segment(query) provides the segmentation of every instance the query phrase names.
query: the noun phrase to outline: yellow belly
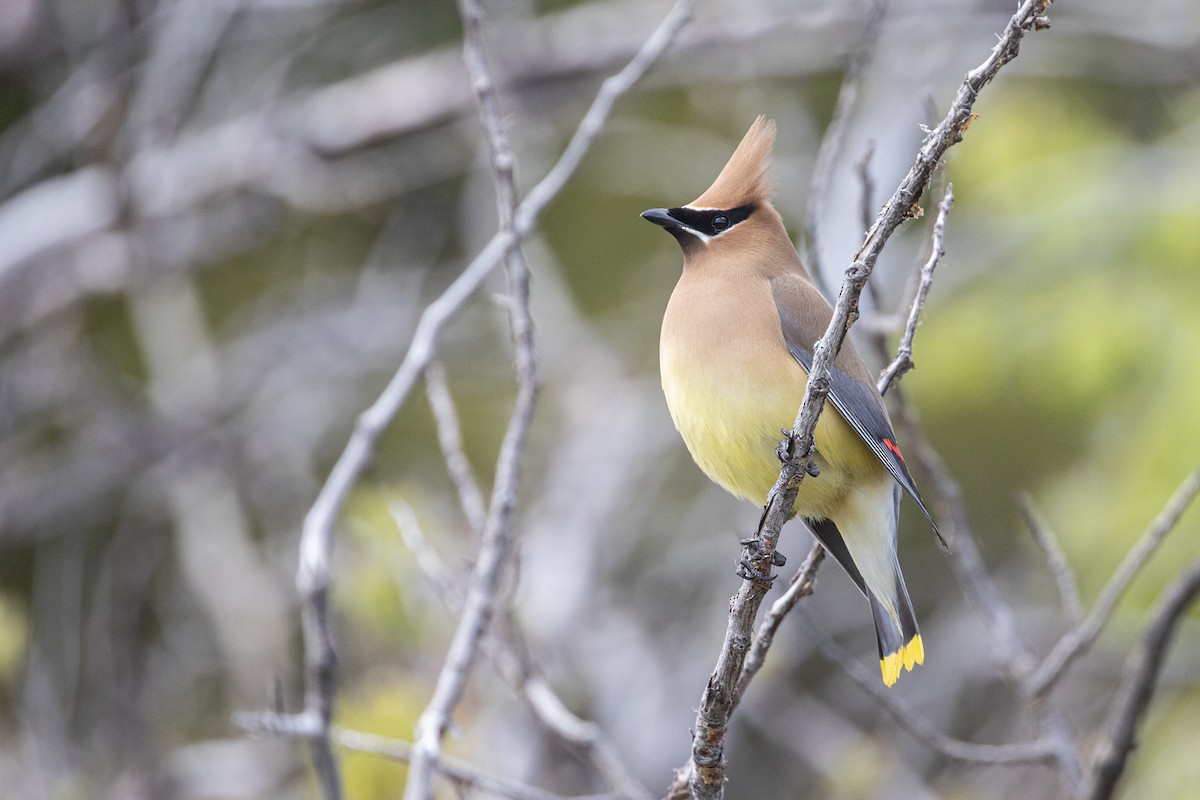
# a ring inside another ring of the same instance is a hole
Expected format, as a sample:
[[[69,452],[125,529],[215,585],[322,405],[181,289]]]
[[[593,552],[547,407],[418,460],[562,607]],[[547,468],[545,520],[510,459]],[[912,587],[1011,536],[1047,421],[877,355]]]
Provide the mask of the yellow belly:
[[[663,389],[672,418],[695,462],[712,480],[735,495],[762,506],[779,473],[780,464],[775,450],[783,437],[780,429],[790,429],[797,413],[807,377],[796,361],[770,364],[754,363],[753,353],[737,354],[737,342],[728,342],[719,367],[710,362],[703,366],[696,360],[664,346],[661,356]],[[850,486],[884,468],[832,404],[826,404],[814,432],[820,476],[803,479],[792,513],[803,517],[825,518],[833,515]],[[764,383],[763,375],[773,379]]]

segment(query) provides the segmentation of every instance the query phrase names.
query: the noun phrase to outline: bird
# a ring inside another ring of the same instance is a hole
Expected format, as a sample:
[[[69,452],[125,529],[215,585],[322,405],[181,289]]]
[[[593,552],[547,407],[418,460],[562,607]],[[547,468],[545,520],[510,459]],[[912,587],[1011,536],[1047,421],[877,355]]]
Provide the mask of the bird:
[[[767,173],[776,133],[775,122],[759,115],[711,186],[693,201],[680,207],[648,209],[640,216],[670,232],[682,248],[683,268],[664,312],[660,341],[661,383],[670,415],[694,461],[711,480],[738,497],[763,506],[778,476],[780,432],[791,428],[804,392],[816,344],[829,325],[833,310],[806,270],[771,199],[774,187]],[[904,670],[924,663],[924,646],[896,552],[901,490],[909,494],[938,531],[907,467],[881,396],[868,368],[850,339],[846,339],[833,365],[827,403],[814,431],[816,475],[802,480],[789,518],[800,517],[868,600],[875,627],[883,682],[891,688]]]

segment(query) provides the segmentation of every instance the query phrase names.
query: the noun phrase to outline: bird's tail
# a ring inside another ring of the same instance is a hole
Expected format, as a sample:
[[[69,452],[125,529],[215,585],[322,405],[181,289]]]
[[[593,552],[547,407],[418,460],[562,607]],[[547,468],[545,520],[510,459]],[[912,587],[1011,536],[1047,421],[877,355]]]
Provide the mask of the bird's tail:
[[[909,670],[924,661],[924,649],[909,595],[903,579],[893,546],[880,552],[867,547],[859,547],[865,557],[860,569],[839,529],[828,519],[808,520],[811,530],[826,549],[839,563],[870,602],[877,638],[883,682],[889,687],[895,684],[903,668]],[[864,578],[864,572],[873,579],[869,581]]]
[[[903,668],[911,671],[915,665],[923,664],[924,658],[923,644],[907,590],[898,571],[896,575],[894,603],[896,612],[894,617],[873,592],[868,592],[877,638],[883,682],[889,687],[895,684]]]

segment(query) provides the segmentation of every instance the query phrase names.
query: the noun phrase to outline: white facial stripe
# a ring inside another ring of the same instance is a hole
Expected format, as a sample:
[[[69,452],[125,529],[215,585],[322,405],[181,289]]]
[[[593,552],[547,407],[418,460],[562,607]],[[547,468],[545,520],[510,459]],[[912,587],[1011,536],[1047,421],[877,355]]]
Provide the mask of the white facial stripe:
[[[739,225],[741,221],[734,223],[724,230],[714,235],[705,234],[689,226],[683,225],[684,229],[704,243],[707,244],[713,240],[728,233]],[[706,212],[719,211],[724,209],[710,208],[703,208],[691,206],[683,206],[687,209],[702,212]]]

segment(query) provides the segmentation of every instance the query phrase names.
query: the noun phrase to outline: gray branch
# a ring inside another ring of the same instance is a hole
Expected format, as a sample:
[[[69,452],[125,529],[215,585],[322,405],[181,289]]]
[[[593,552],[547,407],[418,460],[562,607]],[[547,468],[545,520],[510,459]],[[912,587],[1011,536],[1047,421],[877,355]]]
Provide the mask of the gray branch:
[[[679,0],[630,62],[621,71],[605,80],[560,158],[515,210],[512,227],[498,231],[453,283],[422,312],[406,356],[379,398],[357,418],[352,435],[306,516],[301,537],[297,585],[302,607],[301,615],[305,657],[305,708],[291,725],[280,726],[317,732],[310,738],[318,763],[327,763],[334,759],[328,733],[334,703],[336,655],[333,644],[328,597],[334,524],[353,484],[372,458],[378,438],[403,405],[418,377],[433,359],[436,342],[443,326],[458,312],[497,265],[525,237],[531,233],[541,212],[566,184],[601,131],[617,98],[630,89],[662,54],[691,15],[692,0]],[[328,800],[341,797],[335,780],[322,787]]]
[[[948,184],[938,210],[936,221],[933,228],[931,253],[921,270],[919,286],[910,308],[905,328],[895,357],[882,374],[878,383],[878,388],[881,394],[886,394],[893,383],[915,366],[913,360],[913,341],[920,316],[932,285],[935,269],[945,252],[944,237],[946,218],[954,201],[952,185]]]
[[[485,773],[461,760],[444,756],[439,760],[438,772],[457,786],[513,800],[612,800],[612,794],[577,796],[569,799],[542,789],[505,778]],[[334,739],[340,747],[379,756],[403,763],[413,763],[415,746],[404,741],[342,728],[334,728],[333,733]]]
[[[1043,553],[1056,584],[1064,612],[1071,626],[1080,626],[1083,617],[1081,600],[1075,575],[1056,536],[1048,523],[1034,507],[1032,499],[1028,494],[1022,493],[1017,497],[1017,505],[1035,542]]]
[[[1091,800],[1110,800],[1125,768],[1128,757],[1136,745],[1135,738],[1138,727],[1151,701],[1168,647],[1185,612],[1200,596],[1200,559],[1196,559],[1166,589],[1139,646],[1127,658],[1122,678],[1096,750],[1092,776]]]
[[[818,287],[828,296],[831,289],[820,258],[819,228],[835,165],[843,147],[852,115],[856,108],[864,72],[869,64],[879,38],[887,8],[887,0],[875,0],[872,5],[858,46],[850,58],[839,92],[831,119],[817,152],[810,188],[805,233],[807,248],[807,266]]]
[[[927,137],[907,175],[881,211],[854,260],[846,272],[829,327],[817,345],[803,401],[787,443],[786,458],[760,520],[752,566],[760,574],[769,574],[780,531],[788,517],[800,484],[813,459],[813,431],[828,391],[831,366],[858,312],[859,297],[883,247],[900,224],[915,214],[918,202],[946,151],[962,139],[973,116],[973,107],[979,93],[1005,64],[1017,56],[1023,35],[1044,14],[1049,0],[1025,0],[1010,20],[998,42],[984,62],[967,74],[946,117]],[[736,695],[736,687],[752,638],[752,625],[770,582],[747,578],[732,601],[725,639],[714,669],[701,698],[692,746],[691,792],[695,798],[723,798],[726,777],[724,749],[726,731]]]
[[[428,706],[418,719],[404,800],[429,800],[433,794],[433,777],[441,757],[441,741],[452,720],[453,712],[464,692],[479,651],[480,643],[498,612],[500,581],[509,565],[513,550],[512,518],[516,505],[521,462],[540,387],[532,320],[529,311],[529,272],[518,239],[504,256],[511,290],[510,324],[515,350],[518,391],[497,460],[496,475],[477,559],[467,591],[462,614]],[[464,33],[464,58],[475,89],[496,192],[500,230],[513,231],[518,202],[514,176],[514,159],[502,122],[502,110],[487,60],[482,28],[482,12],[476,0],[458,0]]]
[[[1029,690],[1038,696],[1050,690],[1072,662],[1082,654],[1095,640],[1110,617],[1117,603],[1131,582],[1165,538],[1175,527],[1180,517],[1200,491],[1200,468],[1186,478],[1161,512],[1126,556],[1106,585],[1099,598],[1082,624],[1072,629],[1060,639],[1029,679]]]
[[[835,641],[819,629],[804,613],[800,615],[807,623],[819,649],[853,681],[859,690],[869,694],[882,709],[916,739],[930,749],[948,758],[969,763],[990,765],[1032,763],[1054,764],[1056,757],[1055,748],[1052,742],[1044,740],[1012,744],[984,744],[965,741],[947,736],[936,729],[933,724],[921,716],[897,694],[881,686],[876,674],[863,667]]]

